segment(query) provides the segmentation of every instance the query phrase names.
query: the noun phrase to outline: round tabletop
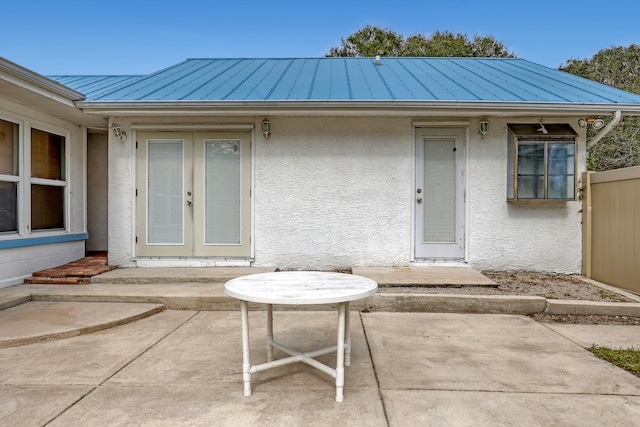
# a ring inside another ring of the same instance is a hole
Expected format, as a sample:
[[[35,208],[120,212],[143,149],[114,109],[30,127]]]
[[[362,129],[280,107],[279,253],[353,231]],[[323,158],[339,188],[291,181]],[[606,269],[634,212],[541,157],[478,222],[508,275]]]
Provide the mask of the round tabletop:
[[[293,305],[339,303],[357,300],[375,294],[378,286],[375,281],[361,276],[341,273],[306,271],[287,271],[255,274],[239,277],[225,283],[225,293],[239,300],[270,304],[289,304]]]

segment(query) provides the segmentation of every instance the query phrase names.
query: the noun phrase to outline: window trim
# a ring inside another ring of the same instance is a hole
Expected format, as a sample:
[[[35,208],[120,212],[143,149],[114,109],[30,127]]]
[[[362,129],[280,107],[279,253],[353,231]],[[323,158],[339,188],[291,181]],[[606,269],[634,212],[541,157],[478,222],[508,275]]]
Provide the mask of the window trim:
[[[11,114],[0,110],[0,119],[13,123],[18,125],[18,175],[0,175],[0,181],[17,183],[17,230],[0,233],[0,242],[21,241],[17,246],[30,246],[24,242],[30,239],[41,239],[45,236],[55,236],[68,235],[70,231],[72,210],[71,209],[71,155],[70,151],[71,139],[71,132],[67,129],[29,118]],[[31,137],[32,129],[49,133],[64,138],[64,180],[56,180],[32,177],[31,158]],[[31,184],[59,187],[64,187],[63,219],[63,228],[58,228],[33,230],[31,220]]]
[[[568,124],[508,124],[507,159],[508,164],[507,175],[507,202],[552,202],[573,201],[577,200],[578,135],[572,127]],[[545,197],[533,198],[518,197],[518,149],[520,145],[532,145],[534,144],[544,144],[544,162],[543,166],[544,182],[543,187]],[[549,198],[549,148],[551,144],[573,144],[573,197],[561,198]],[[535,138],[535,141],[520,141],[520,139]],[[509,194],[511,188],[514,194]],[[512,153],[513,159],[509,158]],[[510,152],[512,146],[514,151]],[[512,172],[509,167],[513,167]]]

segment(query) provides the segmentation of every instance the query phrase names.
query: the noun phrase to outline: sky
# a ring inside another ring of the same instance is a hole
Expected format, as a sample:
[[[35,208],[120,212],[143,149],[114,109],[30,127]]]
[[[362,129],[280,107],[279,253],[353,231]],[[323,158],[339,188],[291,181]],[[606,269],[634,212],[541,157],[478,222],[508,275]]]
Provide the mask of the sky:
[[[428,35],[438,30],[473,35],[492,35],[519,57],[556,69],[571,58],[589,58],[603,48],[640,44],[640,0],[621,0],[611,3],[589,0],[513,0],[509,1],[427,0],[352,1],[346,0],[299,1],[207,0],[154,1],[146,0],[8,0],[3,6],[3,19],[0,28],[0,56],[42,75],[109,75],[148,74],[190,58],[250,58],[323,57],[332,46],[339,46],[341,39],[369,24],[392,30],[405,36],[419,33]]]

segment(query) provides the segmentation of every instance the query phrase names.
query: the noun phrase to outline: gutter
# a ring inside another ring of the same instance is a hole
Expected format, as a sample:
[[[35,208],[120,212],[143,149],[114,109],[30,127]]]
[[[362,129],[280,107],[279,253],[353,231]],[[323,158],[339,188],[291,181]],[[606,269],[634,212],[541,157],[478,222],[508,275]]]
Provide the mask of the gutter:
[[[226,101],[179,100],[169,101],[132,101],[80,101],[75,104],[86,113],[107,116],[119,115],[140,116],[211,114],[230,115],[254,114],[287,115],[330,114],[351,115],[386,115],[390,116],[412,114],[448,115],[455,114],[477,115],[479,110],[485,115],[508,116],[515,114],[573,115],[586,114],[610,114],[612,104],[594,103],[512,102],[482,101],[422,101],[400,100],[368,100],[364,101],[342,100],[303,100],[245,101],[236,100]],[[631,115],[640,115],[640,104],[636,103],[615,104],[620,114]]]
[[[602,139],[621,121],[622,113],[619,109],[618,111],[615,111],[612,121],[608,123],[605,127],[592,138],[588,141],[587,146],[587,151],[594,147],[598,142]]]

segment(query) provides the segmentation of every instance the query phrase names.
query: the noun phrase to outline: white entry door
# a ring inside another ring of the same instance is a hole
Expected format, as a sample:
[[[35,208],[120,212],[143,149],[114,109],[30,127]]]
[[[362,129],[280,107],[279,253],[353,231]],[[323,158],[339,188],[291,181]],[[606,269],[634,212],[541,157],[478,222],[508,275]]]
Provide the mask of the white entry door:
[[[191,257],[206,256],[235,257],[249,257],[250,251],[250,134],[246,132],[139,132],[138,136],[137,167],[136,255],[142,256]]]
[[[415,204],[415,259],[464,259],[464,172],[465,128],[416,128],[416,163]]]

